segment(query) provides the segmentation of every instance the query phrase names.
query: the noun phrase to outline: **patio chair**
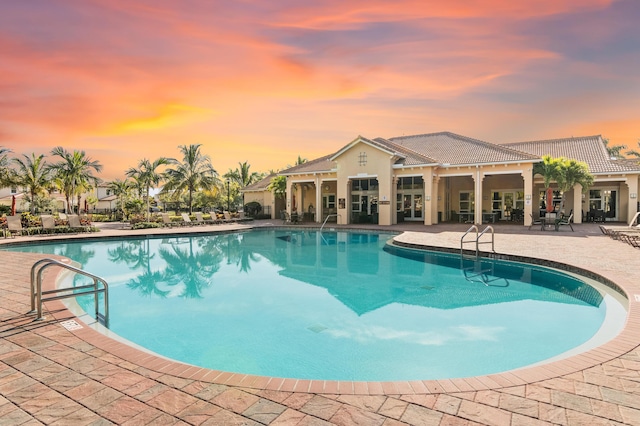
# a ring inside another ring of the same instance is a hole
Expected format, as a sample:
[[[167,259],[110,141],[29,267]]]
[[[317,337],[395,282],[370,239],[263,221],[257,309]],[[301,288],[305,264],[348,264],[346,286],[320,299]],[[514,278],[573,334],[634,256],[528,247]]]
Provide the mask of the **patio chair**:
[[[84,225],[81,223],[80,218],[78,215],[74,214],[75,215],[68,215],[67,219],[68,219],[69,228],[73,230],[78,230],[81,232],[89,232],[90,230],[90,226]]]
[[[22,235],[25,233],[30,234],[29,228],[22,228],[22,218],[19,214],[14,216],[6,216],[7,223],[7,227],[6,231],[10,236],[14,237],[17,235]]]
[[[555,220],[555,230],[559,232],[560,226],[568,225],[571,229],[572,233],[574,230],[572,226],[573,217],[573,213],[571,213],[568,217],[564,218],[565,217],[561,218]]]
[[[528,230],[531,230],[532,227],[538,225],[542,226],[541,227],[541,230],[543,230],[545,223],[541,218],[535,219],[531,213],[530,215],[531,219],[531,223],[528,228]]]
[[[233,218],[228,210],[223,212],[224,218],[224,222],[229,223],[233,222],[237,222],[238,220],[237,218]]]
[[[181,213],[181,216],[183,221],[182,225],[184,226],[188,226],[199,225],[199,223],[193,222],[190,218],[189,214],[187,213]]]
[[[290,223],[291,223],[291,216],[287,211],[283,210],[281,212],[281,218],[283,222],[283,224]]]
[[[627,226],[603,225],[599,225],[600,228],[603,234],[607,235],[614,239],[619,239],[619,234],[623,232],[625,233],[640,232],[640,224],[635,224],[637,220],[640,216],[640,212],[637,212],[631,220]]]
[[[619,231],[616,237],[617,240],[624,242],[636,248],[640,248],[640,235],[637,234],[632,232],[633,233],[628,233],[624,231]]]
[[[214,213],[209,220],[205,220],[202,213],[200,212],[195,212],[194,214],[196,219],[194,223],[204,225],[211,224],[215,224],[220,222],[216,219],[218,218],[214,219]]]
[[[57,229],[64,229],[69,228],[65,226],[61,227],[56,226],[54,217],[51,215],[42,215],[40,216],[42,225],[41,231],[40,229],[41,234],[50,234],[55,233],[56,228]]]
[[[181,223],[172,221],[168,213],[161,213],[160,215],[164,227],[168,227],[181,226]]]

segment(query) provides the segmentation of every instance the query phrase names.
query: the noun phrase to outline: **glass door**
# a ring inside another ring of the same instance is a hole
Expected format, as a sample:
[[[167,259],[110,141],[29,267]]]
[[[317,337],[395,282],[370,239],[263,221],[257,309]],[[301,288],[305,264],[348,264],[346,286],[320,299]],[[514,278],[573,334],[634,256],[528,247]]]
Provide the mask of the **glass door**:
[[[423,198],[422,194],[403,194],[402,199],[403,213],[405,220],[418,220],[423,219]]]

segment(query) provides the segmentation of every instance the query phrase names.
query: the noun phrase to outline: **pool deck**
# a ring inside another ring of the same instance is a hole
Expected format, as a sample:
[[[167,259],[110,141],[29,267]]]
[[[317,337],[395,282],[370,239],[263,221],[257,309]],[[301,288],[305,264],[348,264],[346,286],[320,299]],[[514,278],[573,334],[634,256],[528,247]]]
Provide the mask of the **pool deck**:
[[[47,320],[35,322],[30,314],[29,273],[31,265],[43,255],[0,251],[0,425],[92,425],[115,424],[138,425],[318,425],[538,425],[551,424],[574,425],[640,425],[640,250],[603,235],[595,224],[574,225],[575,233],[564,227],[560,232],[531,229],[516,224],[494,224],[496,253],[560,262],[602,276],[622,288],[629,297],[629,316],[624,330],[613,340],[591,351],[549,364],[488,376],[449,380],[375,383],[286,380],[233,374],[203,369],[174,362],[138,350],[98,333],[81,322],[58,301],[46,302]],[[469,225],[443,224],[429,227],[406,223],[377,229],[406,232],[397,238],[406,244],[460,248],[460,238]],[[258,221],[245,225],[218,225],[198,227],[131,231],[114,224],[102,224],[99,233],[72,236],[82,238],[188,232],[213,232],[252,227],[280,225],[281,221]],[[0,240],[0,244],[28,241],[50,241],[60,237],[22,237]],[[71,331],[61,325],[62,321],[76,319],[82,328]],[[55,274],[45,274],[45,282],[52,286]]]

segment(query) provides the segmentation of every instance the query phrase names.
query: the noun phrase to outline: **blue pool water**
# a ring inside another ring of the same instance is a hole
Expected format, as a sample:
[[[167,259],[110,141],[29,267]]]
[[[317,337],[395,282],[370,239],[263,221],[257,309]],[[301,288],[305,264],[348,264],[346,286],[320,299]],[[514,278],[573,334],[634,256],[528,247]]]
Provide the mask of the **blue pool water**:
[[[225,371],[290,378],[369,381],[440,379],[490,374],[540,362],[583,344],[597,334],[609,309],[620,309],[613,300],[575,277],[546,268],[502,261],[462,261],[459,255],[400,249],[387,245],[390,234],[288,230],[261,230],[230,234],[72,242],[13,248],[17,250],[64,255],[80,263],[83,269],[105,278],[110,286],[110,329],[116,334],[161,355],[195,365]],[[91,313],[93,298],[85,297],[78,303]],[[83,284],[87,278],[75,277],[75,283]]]

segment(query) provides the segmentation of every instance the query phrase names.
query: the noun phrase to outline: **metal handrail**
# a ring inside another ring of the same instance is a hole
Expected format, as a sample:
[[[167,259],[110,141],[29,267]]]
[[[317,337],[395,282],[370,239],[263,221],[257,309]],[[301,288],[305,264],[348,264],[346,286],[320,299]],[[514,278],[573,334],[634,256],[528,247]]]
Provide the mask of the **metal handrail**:
[[[461,257],[464,253],[463,248],[464,243],[468,243],[475,242],[476,247],[475,250],[477,259],[479,256],[479,245],[491,243],[491,248],[492,252],[495,252],[494,239],[494,231],[493,227],[489,225],[480,233],[477,225],[472,225],[463,235],[460,240],[460,251]],[[483,242],[479,242],[480,238],[489,230],[491,231],[491,241]],[[476,237],[475,240],[466,240],[465,242],[465,237],[474,229],[476,233]]]
[[[321,233],[325,225],[330,217],[335,216],[336,218],[340,217],[340,214],[329,214],[325,219],[320,229],[320,231]]]
[[[479,231],[477,225],[474,224],[464,233],[460,240],[460,254],[463,255],[463,247],[464,243],[474,242],[475,241],[477,243],[478,235]],[[473,241],[469,240],[465,241],[465,237],[474,229],[476,233],[476,237]],[[476,258],[478,255],[478,251],[477,244],[476,245]]]
[[[42,307],[43,302],[48,301],[57,300],[89,294],[93,294],[96,320],[103,323],[107,328],[109,317],[108,284],[104,279],[81,269],[53,259],[46,258],[36,261],[31,269],[31,313],[37,312],[36,320],[43,320]],[[42,281],[43,271],[50,266],[57,266],[90,278],[93,280],[93,284],[86,285],[75,287],[62,288],[46,291],[42,291]],[[104,316],[100,315],[99,311],[98,294],[104,292]],[[43,295],[68,292],[67,293],[49,297],[43,299]],[[99,283],[102,284],[102,288],[97,287]],[[88,290],[79,292],[77,290]]]
[[[490,240],[491,246],[491,251],[495,253],[494,242],[494,228],[490,225],[489,225],[477,236],[476,245],[476,252],[477,254],[479,250],[478,247],[479,244],[488,244],[489,242],[490,241],[485,242],[481,242],[479,241],[485,233],[489,230],[491,231],[491,242]]]

